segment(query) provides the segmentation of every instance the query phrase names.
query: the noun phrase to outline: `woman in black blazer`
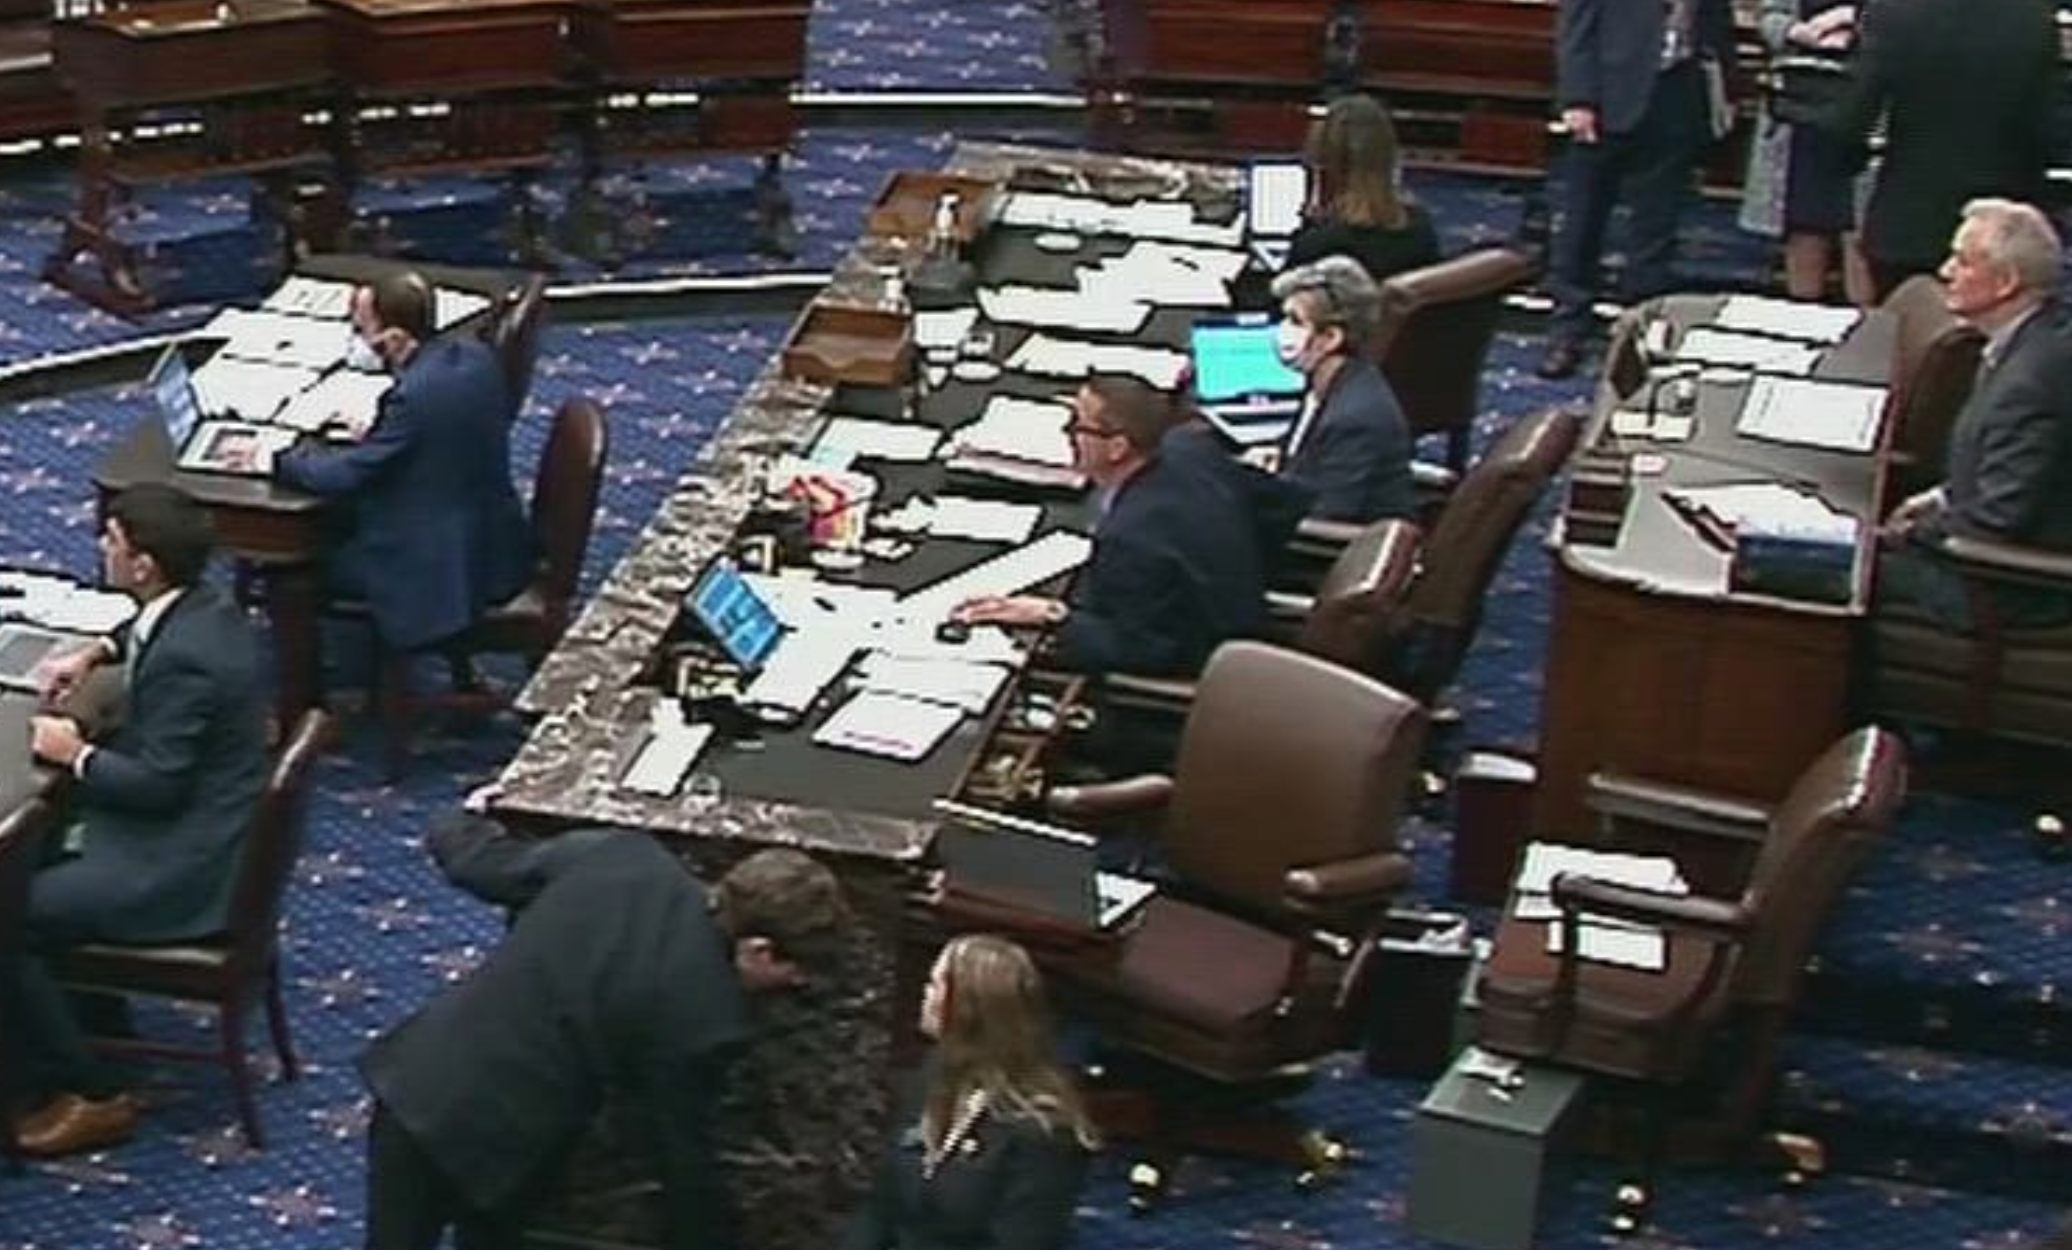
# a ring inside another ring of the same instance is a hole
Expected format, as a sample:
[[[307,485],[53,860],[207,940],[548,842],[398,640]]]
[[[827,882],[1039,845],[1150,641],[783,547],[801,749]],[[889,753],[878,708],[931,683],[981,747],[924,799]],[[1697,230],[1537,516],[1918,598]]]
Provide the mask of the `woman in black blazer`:
[[[920,1028],[937,1043],[914,1098],[903,1108],[899,1133],[881,1164],[874,1186],[848,1228],[842,1250],[1062,1250],[1070,1244],[1072,1220],[1095,1136],[1071,1079],[1057,1066],[1040,977],[1026,953],[1011,941],[988,935],[966,935],[949,942],[935,964],[922,1004]]]
[[[1330,255],[1349,255],[1359,262],[1377,284],[1398,273],[1434,263],[1440,259],[1439,243],[1429,214],[1401,193],[1397,134],[1387,110],[1367,95],[1347,95],[1335,100],[1309,134],[1306,155],[1311,181],[1309,219],[1292,238],[1286,267],[1296,268]]]

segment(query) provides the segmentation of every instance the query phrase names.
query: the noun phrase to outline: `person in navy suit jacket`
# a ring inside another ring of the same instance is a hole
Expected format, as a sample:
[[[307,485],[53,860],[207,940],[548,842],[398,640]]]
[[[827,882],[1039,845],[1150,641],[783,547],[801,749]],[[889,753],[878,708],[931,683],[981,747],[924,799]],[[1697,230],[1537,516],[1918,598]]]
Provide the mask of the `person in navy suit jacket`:
[[[32,748],[39,758],[72,774],[66,800],[77,823],[76,850],[38,871],[31,884],[26,928],[31,951],[44,955],[86,942],[163,943],[209,936],[224,928],[243,834],[264,786],[267,763],[265,702],[256,640],[237,606],[199,580],[213,546],[207,516],[196,503],[170,486],[144,483],[111,501],[100,541],[106,581],[136,598],[140,611],[123,635],[62,655],[39,673],[48,699],[68,694],[97,664],[120,662],[126,674],[126,712],[119,728],[103,741],[89,744],[75,720],[43,714],[31,720]],[[34,958],[20,970],[33,1080],[47,1101],[17,1125],[19,1141],[30,1154],[57,1155],[104,1146],[125,1137],[134,1124],[135,1108],[89,1053],[64,998]]]
[[[2072,602],[2055,589],[1994,585],[1987,599],[1975,602],[1966,581],[1938,550],[1952,535],[1977,537],[2064,552],[2072,550],[2072,341],[2053,296],[2060,279],[2064,252],[2050,221],[2035,207],[2008,200],[1986,199],[1968,203],[1942,269],[1947,307],[1986,333],[1977,382],[1951,428],[1944,483],[1898,504],[1885,524],[1888,549],[1878,566],[1880,594],[1909,602],[1954,630],[1971,631],[1977,607],[1987,606],[2002,624],[2032,626],[2072,620]]]
[[[1160,455],[1161,443],[1174,422],[1169,398],[1133,377],[1095,377],[1075,394],[1071,431],[1077,464],[1097,489],[1101,512],[1090,559],[1065,599],[1030,596],[984,596],[959,605],[954,615],[965,622],[1048,626],[1054,630],[1053,653],[1061,666],[1080,671],[1169,676],[1195,676],[1221,642],[1258,634],[1265,624],[1265,581],[1258,522],[1242,496],[1197,457]]]
[[[1577,368],[1597,292],[1602,245],[1614,207],[1623,194],[1630,211],[1622,297],[1633,302],[1664,293],[1673,285],[1672,262],[1678,228],[1696,163],[1713,134],[1713,109],[1708,87],[1716,83],[1733,46],[1732,14],[1727,0],[1559,0],[1556,26],[1557,98],[1570,143],[1562,177],[1561,214],[1549,256],[1548,289],[1554,300],[1547,351],[1538,371],[1549,378],[1570,376]]]
[[[1364,349],[1380,325],[1380,290],[1365,268],[1350,256],[1328,256],[1312,264],[1292,269],[1276,279],[1271,290],[1283,307],[1277,347],[1283,363],[1304,375],[1308,383],[1301,413],[1281,452],[1280,473],[1314,493],[1311,516],[1359,524],[1413,514],[1415,503],[1410,467],[1411,443],[1407,422],[1394,392]]]
[[[273,476],[282,483],[350,504],[349,532],[328,558],[333,593],[366,600],[384,643],[400,651],[424,648],[463,632],[488,608],[517,595],[530,576],[534,558],[530,530],[509,476],[508,384],[491,349],[470,335],[431,337],[433,295],[421,275],[405,271],[385,276],[355,291],[352,312],[361,355],[397,374],[362,442],[344,451],[295,451],[276,460]]]

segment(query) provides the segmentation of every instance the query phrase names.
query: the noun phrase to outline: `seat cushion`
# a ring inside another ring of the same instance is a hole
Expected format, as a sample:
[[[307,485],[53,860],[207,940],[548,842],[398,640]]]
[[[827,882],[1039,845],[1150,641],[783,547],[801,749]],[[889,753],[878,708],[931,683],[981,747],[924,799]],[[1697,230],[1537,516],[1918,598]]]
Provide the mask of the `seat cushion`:
[[[1182,901],[1161,897],[1148,903],[1141,925],[1129,936],[1115,970],[1115,990],[1176,1023],[1207,1031],[1228,1032],[1271,1013],[1280,1000],[1293,948],[1293,941],[1279,934]]]

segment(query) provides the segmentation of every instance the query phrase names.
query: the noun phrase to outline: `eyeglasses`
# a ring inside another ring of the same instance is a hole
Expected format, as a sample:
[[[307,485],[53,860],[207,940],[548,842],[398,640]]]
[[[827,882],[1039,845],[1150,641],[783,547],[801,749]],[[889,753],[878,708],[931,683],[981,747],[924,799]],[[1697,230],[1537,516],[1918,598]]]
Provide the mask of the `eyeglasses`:
[[[1124,432],[1120,430],[1072,420],[1065,427],[1067,434],[1076,434],[1099,438],[1124,437]]]

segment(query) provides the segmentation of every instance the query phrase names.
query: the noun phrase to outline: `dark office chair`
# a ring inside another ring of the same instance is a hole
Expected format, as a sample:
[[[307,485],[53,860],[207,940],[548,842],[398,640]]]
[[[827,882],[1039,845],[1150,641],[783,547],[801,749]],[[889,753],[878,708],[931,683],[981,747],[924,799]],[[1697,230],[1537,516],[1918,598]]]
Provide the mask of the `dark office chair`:
[[[483,327],[482,338],[496,353],[512,398],[512,417],[523,411],[537,359],[546,317],[546,277],[541,274],[532,274],[519,284],[506,290],[496,300]]]
[[[1905,749],[1897,736],[1868,727],[1843,738],[1809,767],[1771,814],[1745,886],[1732,896],[1667,895],[1566,875],[1553,883],[1564,933],[1561,955],[1547,953],[1547,922],[1504,919],[1479,989],[1478,1041],[1491,1051],[1590,1071],[1623,1081],[1641,1097],[1645,1125],[1641,1145],[1642,1185],[1624,1215],[1637,1223],[1673,1117],[1698,1116],[1694,1139],[1717,1148],[1735,1148],[1752,1139],[1767,1101],[1780,1035],[1796,1003],[1800,979],[1820,928],[1865,856],[1890,827],[1908,789]],[[1576,958],[1578,916],[1609,917],[1659,929],[1666,937],[1666,969],[1656,973]],[[1702,836],[1716,832],[1716,796],[1667,785],[1650,787],[1647,820]]]
[[[1946,448],[1955,417],[1971,393],[1984,340],[1979,330],[1949,312],[1943,300],[1943,285],[1933,276],[1920,275],[1903,282],[1886,300],[1882,308],[1895,319],[1896,329],[1885,418],[1888,428],[1889,460],[1886,507],[1943,481]]]
[[[179,944],[144,946],[90,944],[72,948],[57,960],[56,975],[69,987],[86,992],[149,996],[214,1005],[217,1013],[216,1043],[210,1048],[132,1038],[97,1039],[100,1046],[113,1052],[219,1064],[230,1074],[241,1127],[250,1146],[261,1149],[263,1138],[246,1054],[245,1023],[254,1006],[263,1003],[272,1043],[286,1081],[299,1076],[282,994],[278,947],[279,926],[285,895],[303,844],[308,774],[329,730],[329,714],[314,709],[303,716],[279,756],[249,824],[240,856],[226,931],[213,937]]]
[[[536,471],[531,506],[531,522],[540,559],[532,580],[515,598],[487,610],[465,634],[440,648],[456,672],[456,691],[445,699],[428,701],[463,710],[490,711],[504,700],[481,689],[473,676],[472,658],[482,654],[518,654],[535,667],[556,645],[573,618],[580,575],[594,527],[609,443],[605,415],[594,401],[578,395],[565,401],[557,412]],[[377,708],[385,733],[386,764],[391,778],[400,775],[408,758],[412,727],[429,702],[413,694],[410,681],[411,655],[385,649],[376,633]]]
[[[12,1126],[28,1092],[20,1086],[21,1052],[15,970],[24,953],[23,922],[27,908],[29,882],[39,862],[43,836],[53,821],[53,809],[38,799],[18,804],[0,823],[0,1154],[7,1158],[9,1170],[19,1172],[22,1162]]]
[[[1413,435],[1442,434],[1446,442],[1445,466],[1456,476],[1466,471],[1473,424],[1480,410],[1481,377],[1506,293],[1524,286],[1536,269],[1534,261],[1520,252],[1494,247],[1471,251],[1426,267],[1395,274],[1381,283],[1382,321],[1370,348],[1401,404]]]
[[[1186,1150],[1240,1153],[1326,1172],[1342,1153],[1270,1105],[1286,1085],[1287,1067],[1347,1045],[1367,941],[1388,903],[1410,877],[1410,863],[1395,847],[1395,826],[1422,747],[1424,715],[1415,702],[1340,665],[1264,644],[1235,641],[1212,656],[1185,726],[1176,773],[1052,791],[1052,813],[1075,823],[1157,814],[1170,882],[1112,954],[1051,959],[1053,977],[1070,1007],[1096,1025],[1107,1044],[1151,1062],[1119,1064],[1118,1082],[1098,1089],[1097,1113],[1110,1133],[1147,1141],[1150,1167],[1133,1177],[1134,1203],[1148,1204],[1163,1184],[1162,1164]]]

